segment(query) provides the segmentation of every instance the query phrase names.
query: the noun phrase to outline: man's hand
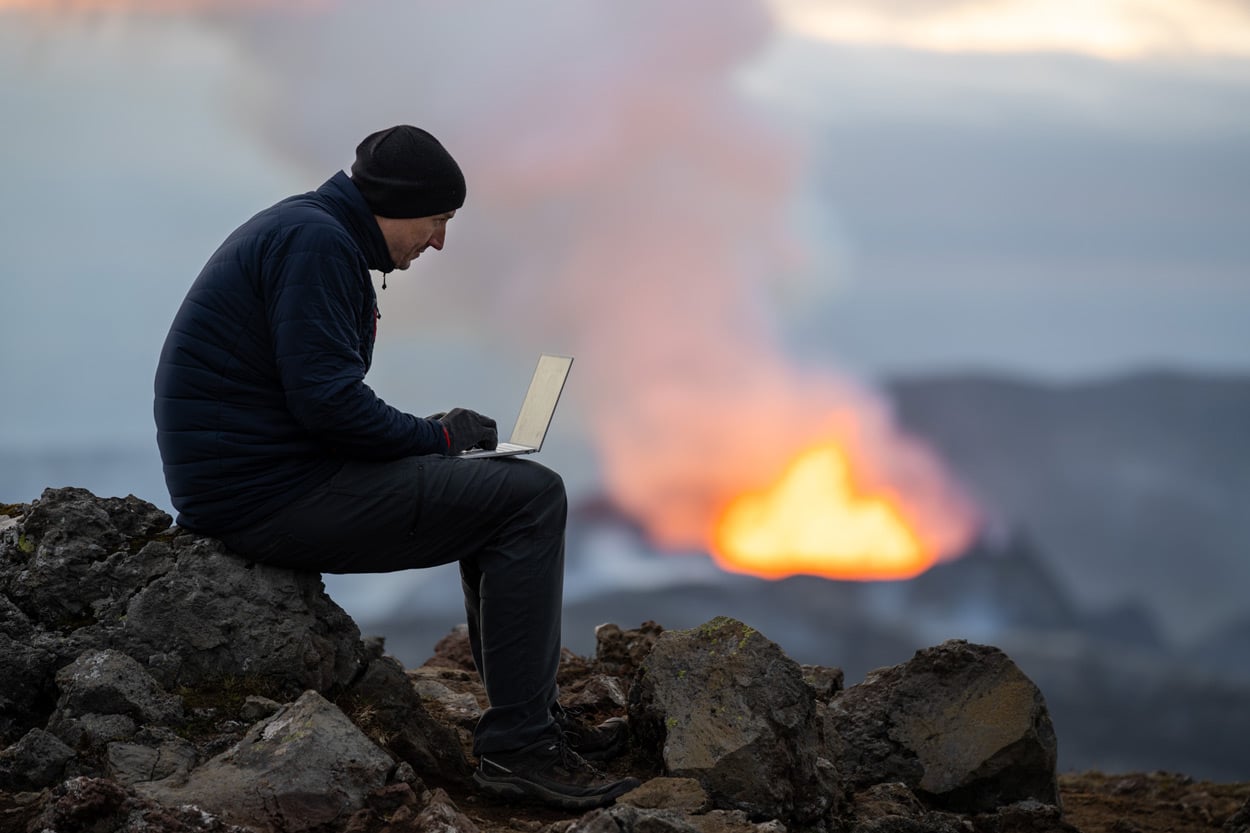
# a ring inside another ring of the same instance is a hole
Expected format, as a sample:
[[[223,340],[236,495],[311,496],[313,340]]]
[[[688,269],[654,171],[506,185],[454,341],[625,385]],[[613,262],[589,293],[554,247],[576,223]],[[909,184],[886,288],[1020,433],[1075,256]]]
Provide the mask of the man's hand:
[[[495,420],[470,410],[461,408],[454,408],[437,419],[445,430],[448,443],[447,455],[454,455],[468,449],[478,447],[489,450],[495,449],[498,442],[497,426]]]

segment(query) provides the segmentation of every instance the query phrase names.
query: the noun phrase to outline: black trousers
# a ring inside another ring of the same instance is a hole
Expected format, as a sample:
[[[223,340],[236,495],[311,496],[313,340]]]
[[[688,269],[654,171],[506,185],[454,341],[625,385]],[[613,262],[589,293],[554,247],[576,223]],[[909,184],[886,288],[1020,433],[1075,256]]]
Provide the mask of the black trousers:
[[[236,552],[264,563],[327,573],[379,573],[459,562],[469,633],[475,662],[491,703],[476,727],[473,752],[478,755],[523,747],[551,730],[560,648],[567,497],[561,476],[535,462],[516,458],[461,459],[430,455],[385,462],[349,462],[328,482],[253,528],[219,537]]]

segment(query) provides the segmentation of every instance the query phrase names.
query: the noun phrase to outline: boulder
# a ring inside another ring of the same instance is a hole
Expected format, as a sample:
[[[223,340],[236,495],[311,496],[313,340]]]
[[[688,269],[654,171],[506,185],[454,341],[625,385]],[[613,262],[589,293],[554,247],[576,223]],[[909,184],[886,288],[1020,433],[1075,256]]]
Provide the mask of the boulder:
[[[618,624],[606,623],[595,628],[596,649],[594,663],[599,672],[609,676],[632,677],[664,631],[663,627],[652,621],[645,621],[636,629],[622,629]]]
[[[165,692],[137,661],[118,651],[106,649],[85,652],[71,664],[57,672],[55,679],[61,694],[49,724],[52,731],[72,745],[79,745],[81,733],[78,729],[89,716],[124,716],[138,724],[168,725],[180,723],[183,718],[182,700]]]
[[[0,668],[0,747],[14,743],[32,729],[48,729],[72,748],[84,743],[104,768],[87,765],[76,774],[112,774],[125,784],[143,780],[146,773],[177,771],[185,765],[185,749],[172,747],[152,730],[183,724],[196,737],[212,734],[200,751],[207,758],[239,739],[247,724],[308,689],[343,702],[378,741],[423,772],[455,778],[468,771],[455,731],[432,719],[396,661],[383,655],[381,641],[363,642],[354,621],[326,595],[319,574],[260,565],[230,552],[219,541],[170,527],[170,516],[138,498],[99,498],[80,488],[48,489],[34,503],[6,507],[0,534]]]
[[[618,803],[627,804],[644,809],[666,809],[695,814],[703,813],[711,809],[711,803],[706,792],[697,780],[690,778],[659,777],[650,779],[620,798]]]
[[[437,775],[445,779],[467,778],[471,771],[463,751],[457,730],[436,720],[425,707],[415,687],[397,659],[389,656],[376,656],[369,663],[360,677],[336,700],[340,707],[374,740],[423,773]]]
[[[829,704],[827,737],[837,742],[828,750],[845,782],[853,789],[900,781],[938,808],[961,812],[986,812],[1027,799],[1055,806],[1059,804],[1056,770],[1057,743],[1041,692],[1005,654],[996,648],[954,640],[920,651],[906,663],[873,672],[863,683],[850,687]]]
[[[37,728],[31,730],[14,744],[0,752],[0,790],[19,791],[44,788],[60,782],[66,763],[75,756],[73,750],[49,732]]]
[[[308,688],[328,693],[347,687],[361,669],[363,648],[355,622],[326,595],[319,574],[258,565],[229,552],[220,542],[170,527],[171,517],[138,498],[98,498],[82,488],[46,489],[38,501],[18,507],[20,518],[0,533],[0,661],[15,672],[0,675],[0,742],[11,742],[47,720],[59,695],[54,674],[89,650],[110,649],[135,659],[164,689],[216,687],[224,681],[262,681],[269,694],[289,698]]]
[[[311,689],[283,710],[252,727],[241,742],[192,771],[184,784],[175,786],[161,781],[135,784],[138,793],[167,806],[196,805],[233,823],[265,831],[313,831],[344,820],[363,807],[368,794],[385,785],[396,764],[337,708]]]
[[[835,783],[829,762],[818,760],[821,750],[821,729],[811,691],[798,664],[784,654],[777,645],[740,621],[719,617],[693,630],[663,632],[642,663],[630,695],[630,721],[639,749],[658,758],[665,775],[694,778],[703,785],[717,808],[741,810],[756,819],[791,819],[804,824],[823,817],[834,804]]]
[[[256,564],[234,555],[213,539],[182,535],[170,546],[157,542],[147,545],[138,556],[168,558],[168,569],[134,593],[126,605],[124,622],[116,646],[137,658],[144,658],[166,685],[195,687],[215,684],[224,677],[263,679],[276,696],[291,696],[302,688],[332,693],[348,685],[361,668],[363,650],[358,629],[353,620],[327,596],[319,574]]]
[[[119,741],[108,744],[105,751],[106,761],[106,774],[125,787],[143,782],[167,781],[178,784],[184,783],[190,771],[200,760],[193,744],[170,731],[146,727],[137,733],[133,741]]]

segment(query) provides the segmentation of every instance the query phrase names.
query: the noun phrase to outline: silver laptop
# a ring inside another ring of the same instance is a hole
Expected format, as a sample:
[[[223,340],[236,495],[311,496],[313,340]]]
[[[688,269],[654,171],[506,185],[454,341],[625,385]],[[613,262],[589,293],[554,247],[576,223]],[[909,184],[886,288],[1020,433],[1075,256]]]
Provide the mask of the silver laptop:
[[[499,443],[495,450],[474,449],[463,452],[458,456],[465,458],[495,457],[534,453],[540,450],[552,419],[572,363],[572,357],[543,354],[539,360],[509,441]]]

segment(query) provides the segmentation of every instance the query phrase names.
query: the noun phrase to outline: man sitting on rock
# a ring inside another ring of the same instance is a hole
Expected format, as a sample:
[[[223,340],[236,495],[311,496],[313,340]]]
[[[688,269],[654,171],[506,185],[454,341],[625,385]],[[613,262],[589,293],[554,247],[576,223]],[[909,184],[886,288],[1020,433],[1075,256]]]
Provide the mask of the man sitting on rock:
[[[423,419],[386,404],[366,385],[379,315],[370,271],[404,270],[426,250],[442,250],[448,223],[465,201],[465,180],[454,158],[424,129],[403,125],[371,134],[359,145],[350,176],[341,170],[315,191],[287,198],[254,216],[231,234],[202,269],[173,320],[156,371],[154,413],[165,478],[182,527],[218,538],[249,559],[295,569],[335,573],[370,573],[459,563],[473,655],[490,701],[474,732],[475,779],[484,792],[531,798],[574,810],[606,805],[639,782],[607,778],[578,754],[606,756],[625,739],[621,723],[579,728],[559,707],[555,682],[560,650],[566,495],[561,477],[539,464],[517,458],[459,459],[461,450],[497,445],[496,421],[463,407]]]

